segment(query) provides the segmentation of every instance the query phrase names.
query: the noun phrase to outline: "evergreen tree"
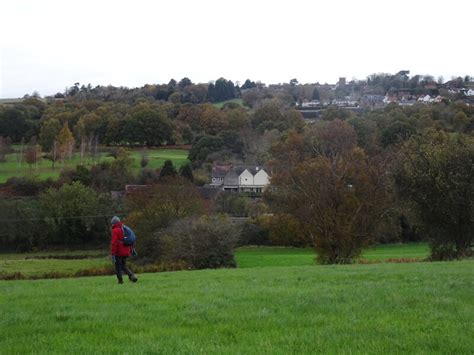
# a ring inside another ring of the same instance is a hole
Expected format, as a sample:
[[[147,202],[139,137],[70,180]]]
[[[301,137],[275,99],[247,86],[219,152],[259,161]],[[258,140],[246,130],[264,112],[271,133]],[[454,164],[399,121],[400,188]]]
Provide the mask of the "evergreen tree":
[[[186,164],[179,169],[179,172],[180,176],[184,178],[190,180],[188,181],[194,182],[194,178],[191,166],[190,164]]]
[[[171,160],[166,160],[160,172],[160,178],[173,177],[175,177],[177,174],[176,170]]]

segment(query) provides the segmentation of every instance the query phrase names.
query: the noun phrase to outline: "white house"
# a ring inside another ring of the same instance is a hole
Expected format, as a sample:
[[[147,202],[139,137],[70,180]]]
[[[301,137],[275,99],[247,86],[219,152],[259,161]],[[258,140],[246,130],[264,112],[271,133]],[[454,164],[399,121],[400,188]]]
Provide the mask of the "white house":
[[[265,168],[257,166],[234,166],[230,165],[226,166],[221,166],[215,165],[212,170],[211,186],[218,188],[220,188],[225,191],[244,192],[252,192],[261,193],[269,184],[269,175],[265,169]]]

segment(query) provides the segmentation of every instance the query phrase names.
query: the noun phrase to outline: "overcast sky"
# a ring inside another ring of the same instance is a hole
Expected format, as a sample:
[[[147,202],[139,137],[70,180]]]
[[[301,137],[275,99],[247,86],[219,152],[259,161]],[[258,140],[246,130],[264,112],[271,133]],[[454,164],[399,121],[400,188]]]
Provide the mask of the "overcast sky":
[[[430,74],[448,79],[452,76],[474,75],[474,0],[433,1],[417,0],[345,0],[305,1],[301,0],[273,1],[251,0],[106,1],[0,0],[0,98],[20,97],[36,90],[42,95],[51,95],[74,83],[136,87],[149,83],[166,83],[172,78],[179,80],[187,75],[193,82],[207,82],[222,77],[243,83],[246,78],[267,83],[287,82],[294,77],[301,82],[335,83],[340,76],[362,79],[374,72],[396,72],[405,68],[413,74]]]

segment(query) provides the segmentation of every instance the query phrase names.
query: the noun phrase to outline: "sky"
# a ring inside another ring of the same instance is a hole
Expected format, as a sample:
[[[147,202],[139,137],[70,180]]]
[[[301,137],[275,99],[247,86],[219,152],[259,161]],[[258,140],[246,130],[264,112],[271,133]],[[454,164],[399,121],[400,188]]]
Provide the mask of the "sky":
[[[161,1],[131,0],[127,1],[83,0],[74,2],[50,0],[33,1],[21,0],[1,0],[0,8],[0,98],[21,97],[36,90],[43,96],[55,94],[76,83],[135,87],[188,77],[195,83],[212,81],[221,77],[242,83],[248,78],[266,83],[288,82],[295,77],[301,83],[335,83],[339,77],[362,79],[373,73],[395,73],[401,70],[410,70],[410,74],[428,74],[448,80],[453,76],[474,75],[474,0],[431,1],[419,0],[330,0],[320,1],[292,0],[288,1],[238,0],[185,0]]]

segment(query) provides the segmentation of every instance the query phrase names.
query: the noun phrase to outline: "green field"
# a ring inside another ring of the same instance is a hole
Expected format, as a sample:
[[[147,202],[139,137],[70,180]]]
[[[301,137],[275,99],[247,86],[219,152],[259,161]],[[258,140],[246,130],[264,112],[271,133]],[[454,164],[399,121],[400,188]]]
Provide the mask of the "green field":
[[[139,283],[116,284],[113,276],[71,279],[27,281],[0,281],[1,338],[0,353],[116,353],[203,354],[372,353],[436,353],[471,354],[474,347],[474,304],[472,291],[474,287],[474,261],[457,262],[355,265],[341,266],[299,266],[172,272],[140,275]]]
[[[221,108],[227,103],[236,103],[242,106],[243,106],[243,102],[242,99],[231,99],[226,101],[218,102],[213,104],[214,106],[220,109]]]
[[[21,166],[18,161],[19,153],[13,153],[6,156],[6,162],[0,162],[0,183],[7,181],[9,177],[18,176],[35,176],[41,179],[45,179],[49,177],[53,178],[57,178],[61,171],[62,167],[61,163],[56,163],[56,168],[52,170],[51,162],[43,158],[37,165],[33,165],[31,169],[23,160]],[[133,168],[137,173],[140,169],[140,161],[145,151],[148,156],[149,160],[147,168],[155,169],[159,168],[163,165],[164,161],[170,159],[176,167],[180,167],[188,162],[188,151],[180,149],[151,149],[146,151],[134,150],[129,151],[130,157],[133,158]],[[80,163],[80,156],[77,152],[70,161],[65,161],[64,168],[73,168]],[[112,160],[113,158],[107,155],[107,153],[101,153],[98,161],[107,160]],[[84,159],[84,165],[90,167],[93,163],[92,159]]]
[[[239,267],[244,268],[275,266],[307,266],[315,264],[315,254],[312,249],[267,247],[246,247],[236,250],[236,257]],[[373,262],[383,262],[392,259],[417,259],[422,260],[427,258],[429,254],[429,249],[427,245],[422,243],[415,243],[411,244],[398,244],[380,245],[370,248],[363,252],[361,258]]]
[[[0,273],[9,274],[19,272],[26,276],[32,276],[55,272],[63,274],[71,274],[81,270],[111,266],[110,260],[107,256],[108,250],[90,250],[86,251],[58,251],[21,254],[16,253],[0,254]],[[306,266],[315,265],[315,252],[311,249],[288,248],[274,247],[243,247],[236,250],[235,255],[238,268]],[[361,255],[363,259],[381,262],[395,258],[425,259],[429,254],[427,244],[380,245],[369,249]],[[88,255],[92,258],[67,260],[61,259],[38,259],[34,257],[51,256],[57,255]]]

